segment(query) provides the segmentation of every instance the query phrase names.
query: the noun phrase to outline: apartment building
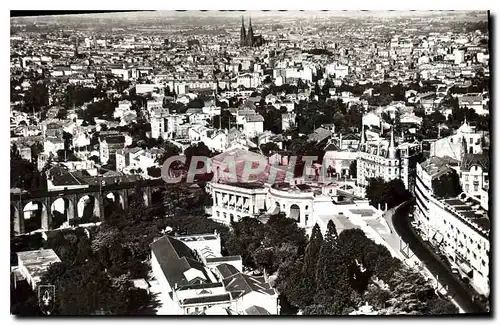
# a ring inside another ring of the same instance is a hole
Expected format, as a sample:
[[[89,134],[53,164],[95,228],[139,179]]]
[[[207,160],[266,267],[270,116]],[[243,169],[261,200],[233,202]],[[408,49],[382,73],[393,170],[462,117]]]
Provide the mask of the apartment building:
[[[450,198],[439,198],[434,193],[434,187],[442,175],[452,172],[460,164],[455,160],[451,158],[432,157],[424,162],[417,164],[416,199],[415,220],[425,236],[435,248],[447,256],[450,261],[459,269],[462,276],[469,278],[472,285],[478,292],[485,295],[489,294],[489,287],[490,223],[489,214],[483,202],[479,199],[462,192],[458,197]]]
[[[415,172],[416,163],[422,150],[421,146],[418,142],[412,143],[402,143],[396,146],[393,129],[391,132],[390,140],[382,139],[367,141],[363,125],[357,161],[356,192],[358,196],[364,197],[371,178],[381,178],[386,182],[396,179],[401,179],[405,185],[406,188],[412,191],[414,181],[412,179]]]

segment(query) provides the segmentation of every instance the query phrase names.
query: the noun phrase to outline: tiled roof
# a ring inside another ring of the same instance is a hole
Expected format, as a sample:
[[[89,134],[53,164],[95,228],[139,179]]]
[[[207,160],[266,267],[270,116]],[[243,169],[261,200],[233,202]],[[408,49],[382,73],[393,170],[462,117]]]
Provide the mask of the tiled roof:
[[[216,267],[219,272],[223,278],[227,278],[236,274],[240,272],[234,266],[229,264],[224,263],[222,264],[221,264]]]
[[[170,236],[163,236],[155,241],[150,245],[152,253],[155,256],[166,279],[172,288],[175,288],[176,284],[179,286],[190,284],[183,273],[193,268],[199,270],[207,277],[202,263],[198,262],[192,250],[182,242]]]
[[[463,170],[470,170],[470,168],[474,165],[478,165],[485,171],[489,171],[489,156],[485,154],[471,154],[465,153],[462,161],[461,168]]]
[[[242,294],[247,294],[251,292],[258,292],[263,294],[272,295],[276,294],[276,291],[272,288],[271,288],[270,284],[265,282],[264,278],[260,277],[253,277],[242,273],[238,273],[223,280],[227,291],[242,292]]]

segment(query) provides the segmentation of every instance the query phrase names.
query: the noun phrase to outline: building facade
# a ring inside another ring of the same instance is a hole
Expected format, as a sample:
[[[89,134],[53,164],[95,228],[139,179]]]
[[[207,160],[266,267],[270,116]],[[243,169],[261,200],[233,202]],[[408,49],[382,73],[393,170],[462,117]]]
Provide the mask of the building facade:
[[[490,226],[489,213],[480,200],[465,193],[461,193],[458,197],[446,199],[435,197],[433,187],[433,181],[454,169],[457,161],[436,157],[432,157],[423,163],[417,163],[416,199],[415,220],[423,234],[437,250],[441,251],[458,270],[463,278],[468,278],[475,289],[481,294],[488,295],[490,290],[489,275],[489,263],[490,245],[489,236]]]

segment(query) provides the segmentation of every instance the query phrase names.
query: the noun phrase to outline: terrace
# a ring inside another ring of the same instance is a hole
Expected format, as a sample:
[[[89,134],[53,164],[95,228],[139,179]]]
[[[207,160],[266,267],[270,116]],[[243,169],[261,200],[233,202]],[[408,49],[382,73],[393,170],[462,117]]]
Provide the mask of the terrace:
[[[446,210],[451,213],[455,215],[466,222],[470,226],[477,230],[484,235],[489,236],[490,227],[490,222],[488,212],[481,207],[479,202],[467,196],[463,193],[459,197],[451,199],[447,199],[440,201],[443,205]]]

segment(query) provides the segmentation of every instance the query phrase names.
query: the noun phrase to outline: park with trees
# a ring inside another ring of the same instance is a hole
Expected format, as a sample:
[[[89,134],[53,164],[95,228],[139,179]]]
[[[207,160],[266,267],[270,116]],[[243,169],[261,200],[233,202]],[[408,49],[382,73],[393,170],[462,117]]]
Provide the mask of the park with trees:
[[[432,284],[419,273],[392,256],[386,247],[373,242],[359,229],[347,229],[338,234],[334,222],[329,220],[324,237],[318,225],[314,226],[311,236],[308,240],[303,229],[299,228],[295,222],[281,214],[270,216],[266,224],[251,218],[243,218],[238,222],[233,224],[227,243],[227,249],[230,254],[238,254],[242,256],[244,266],[264,272],[274,280],[274,284],[280,295],[282,314],[293,314],[300,310],[303,315],[346,315],[367,303],[374,307],[380,314],[408,314],[419,315],[452,314],[458,312],[457,308],[449,301],[437,295]]]

